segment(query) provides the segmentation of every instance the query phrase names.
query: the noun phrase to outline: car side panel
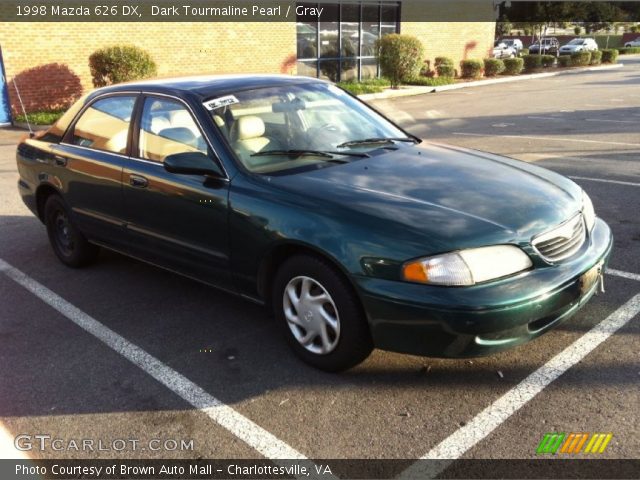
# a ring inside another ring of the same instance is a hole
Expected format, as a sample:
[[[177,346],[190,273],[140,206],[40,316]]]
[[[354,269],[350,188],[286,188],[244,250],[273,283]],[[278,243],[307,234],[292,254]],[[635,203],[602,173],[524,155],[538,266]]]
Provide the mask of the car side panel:
[[[228,204],[228,182],[199,175],[181,175],[167,172],[161,163],[130,159],[124,171],[124,197],[126,214],[128,251],[136,257],[229,290],[232,286],[229,273]],[[147,183],[144,187],[131,185],[131,177],[145,179]]]
[[[71,209],[77,224],[81,231],[91,240],[111,245],[115,248],[125,247],[124,234],[122,180],[122,172],[126,156],[70,145],[61,144],[53,148],[54,163],[65,160],[65,165],[56,164],[65,200]]]
[[[110,244],[117,248],[124,248],[124,224],[122,218],[122,158],[105,152],[94,151],[75,146],[46,142],[35,138],[26,140],[19,145],[17,151],[17,164],[20,177],[18,184],[20,193],[26,205],[37,215],[44,213],[38,211],[37,198],[40,188],[52,188],[59,193],[71,210],[74,221],[85,235],[92,241]]]

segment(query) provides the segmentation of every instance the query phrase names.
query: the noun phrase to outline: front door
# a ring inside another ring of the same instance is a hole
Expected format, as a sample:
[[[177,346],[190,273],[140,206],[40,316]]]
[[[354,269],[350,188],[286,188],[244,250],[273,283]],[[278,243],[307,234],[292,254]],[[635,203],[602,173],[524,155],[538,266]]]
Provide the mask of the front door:
[[[193,151],[199,151],[213,157],[203,134],[186,104],[176,99],[149,95],[144,100],[134,138],[132,155],[123,172],[124,197],[129,247],[131,254],[148,261],[225,288],[230,288],[228,226],[228,182],[224,179],[217,179],[199,175],[172,174],[163,168],[163,159],[172,154]]]

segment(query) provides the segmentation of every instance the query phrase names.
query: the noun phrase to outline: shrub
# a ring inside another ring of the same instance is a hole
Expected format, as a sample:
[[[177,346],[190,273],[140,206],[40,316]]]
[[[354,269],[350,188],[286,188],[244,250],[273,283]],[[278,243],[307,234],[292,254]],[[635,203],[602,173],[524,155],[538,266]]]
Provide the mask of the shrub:
[[[427,61],[424,65],[422,65],[418,76],[431,77],[435,74],[434,73],[430,68],[430,67]]]
[[[521,57],[529,54],[529,50],[528,48],[524,48],[520,50],[519,55]]]
[[[635,54],[640,53],[640,47],[623,47],[618,49],[618,51],[620,55],[627,54]]]
[[[435,58],[434,63],[435,66],[446,64],[454,65],[454,63],[452,59],[448,57],[447,57],[440,56]]]
[[[94,86],[98,87],[155,76],[157,72],[157,68],[155,63],[147,52],[137,47],[124,45],[125,46],[113,46],[100,49],[91,54],[89,58],[89,64]]]
[[[453,60],[447,57],[436,57],[434,63],[437,74],[440,77],[455,77],[455,70]]]
[[[436,67],[436,69],[438,77],[455,77],[455,69],[453,65],[445,64],[443,64]]]
[[[571,54],[571,59],[572,65],[577,66],[586,66],[590,64],[591,58],[591,52],[587,51],[581,51],[579,52],[575,52]]]
[[[503,60],[505,67],[505,71],[502,73],[509,75],[517,75],[521,73],[523,69],[524,62],[523,58],[508,58]]]
[[[601,58],[602,63],[616,63],[617,61],[618,54],[618,50],[614,49],[603,49],[602,52],[602,60]]]
[[[483,63],[481,60],[473,59],[468,60],[463,60],[460,62],[461,72],[461,76],[464,78],[478,78],[482,76]]]
[[[528,72],[532,72],[538,70],[542,67],[542,55],[526,55],[522,57],[524,64],[524,69]]]
[[[504,62],[500,59],[490,58],[486,58],[488,59],[484,59],[484,72],[486,77],[492,77],[497,75],[503,72],[505,68]]]
[[[571,56],[567,55],[563,55],[558,57],[558,66],[563,67],[568,67],[572,66],[572,61]]]
[[[598,50],[591,52],[591,60],[590,64],[593,65],[598,65],[601,63],[602,57],[602,51]]]
[[[420,71],[424,50],[420,41],[415,37],[407,35],[395,34],[390,34],[383,37],[377,41],[377,55],[383,75],[391,81],[392,88],[396,88],[404,81],[418,76]]]
[[[440,86],[455,83],[454,78],[445,76],[441,77],[425,77],[421,76],[410,79],[406,82],[408,85],[423,86]]]
[[[50,111],[40,111],[28,113],[27,117],[23,114],[15,115],[14,120],[17,122],[24,123],[28,122],[33,125],[50,125],[54,123],[64,114],[65,110],[54,110]]]
[[[552,55],[541,55],[541,61],[542,67],[547,68],[553,66],[556,60],[556,57]]]
[[[575,26],[574,29],[575,36],[576,35],[580,35],[580,34],[582,30],[583,29],[579,26]]]
[[[367,79],[360,82],[354,81],[349,81],[339,82],[337,85],[355,95],[367,94],[370,93],[380,93],[386,88],[390,86],[390,82],[386,79]]]

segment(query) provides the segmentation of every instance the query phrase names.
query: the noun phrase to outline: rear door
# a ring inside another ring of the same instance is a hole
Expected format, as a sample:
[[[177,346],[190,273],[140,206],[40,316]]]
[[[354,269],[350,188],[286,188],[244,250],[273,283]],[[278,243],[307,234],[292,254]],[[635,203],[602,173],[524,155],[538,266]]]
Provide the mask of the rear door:
[[[136,93],[119,93],[100,97],[87,106],[66,133],[63,142],[53,148],[56,164],[59,168],[61,177],[64,182],[65,197],[71,208],[78,226],[92,240],[120,249],[126,246],[123,213],[122,173],[127,156],[134,107],[138,97]]]
[[[189,106],[180,99],[149,94],[143,97],[136,124],[131,155],[124,168],[123,184],[129,248],[132,255],[179,272],[225,288],[231,288],[229,267],[228,212],[228,180],[198,175],[190,175],[169,173],[164,169],[163,162],[168,155],[185,152],[199,151],[210,156],[212,163],[216,161],[211,147]]]

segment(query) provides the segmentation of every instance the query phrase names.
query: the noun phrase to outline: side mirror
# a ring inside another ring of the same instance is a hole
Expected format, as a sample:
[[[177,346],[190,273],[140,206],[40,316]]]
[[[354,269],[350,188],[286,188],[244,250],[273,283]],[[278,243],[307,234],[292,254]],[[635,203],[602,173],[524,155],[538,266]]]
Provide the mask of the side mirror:
[[[171,173],[179,174],[210,175],[220,177],[225,176],[217,163],[210,157],[200,152],[184,152],[170,155],[165,158],[163,163],[165,170]]]

